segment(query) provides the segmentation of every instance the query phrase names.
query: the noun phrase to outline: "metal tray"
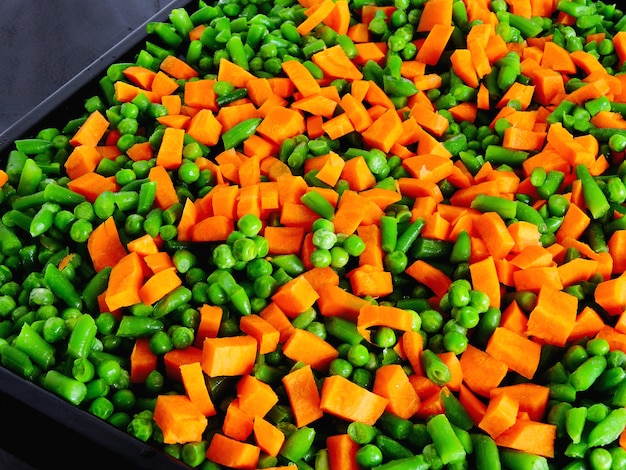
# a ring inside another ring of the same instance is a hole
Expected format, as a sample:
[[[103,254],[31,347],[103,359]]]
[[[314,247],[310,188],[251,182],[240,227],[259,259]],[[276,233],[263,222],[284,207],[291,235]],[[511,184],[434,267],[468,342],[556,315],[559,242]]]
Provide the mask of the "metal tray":
[[[0,448],[7,457],[0,458],[0,464],[9,462],[11,469],[17,464],[13,456],[23,460],[23,468],[50,468],[59,463],[67,469],[104,466],[108,464],[120,465],[124,468],[140,468],[162,470],[190,469],[188,466],[149,444],[144,443],[83,410],[72,405],[35,384],[16,375],[0,366]],[[160,10],[132,31],[122,40],[109,49],[53,93],[0,134],[0,162],[5,161],[6,156],[13,147],[13,140],[34,136],[39,130],[48,126],[62,127],[68,120],[80,116],[84,111],[84,100],[99,92],[98,80],[105,75],[108,66],[126,59],[132,60],[137,51],[142,48],[146,38],[145,25],[150,21],[165,21],[172,9],[189,5],[190,0],[171,0],[164,3]]]

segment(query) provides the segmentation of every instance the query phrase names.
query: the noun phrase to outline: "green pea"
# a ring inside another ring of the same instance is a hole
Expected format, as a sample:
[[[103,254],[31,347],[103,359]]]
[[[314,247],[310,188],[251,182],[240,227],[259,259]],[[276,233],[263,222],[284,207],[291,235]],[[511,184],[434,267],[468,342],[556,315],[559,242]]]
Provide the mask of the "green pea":
[[[256,215],[252,214],[244,214],[237,222],[237,229],[241,232],[247,237],[252,237],[258,234],[262,227],[262,222]]]
[[[369,352],[366,346],[362,344],[358,344],[354,345],[351,345],[347,352],[347,359],[353,366],[358,367],[362,367],[366,365],[369,360]]]
[[[347,378],[352,374],[353,370],[353,365],[348,361],[341,358],[337,358],[330,362],[329,369],[329,374],[334,375],[338,375]]]

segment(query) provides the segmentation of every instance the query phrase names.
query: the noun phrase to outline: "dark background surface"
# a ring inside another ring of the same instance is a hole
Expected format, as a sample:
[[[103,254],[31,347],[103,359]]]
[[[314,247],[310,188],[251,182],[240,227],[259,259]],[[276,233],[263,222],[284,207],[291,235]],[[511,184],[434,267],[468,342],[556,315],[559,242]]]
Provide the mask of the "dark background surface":
[[[1,0],[0,5],[0,134],[11,125],[80,72],[121,41],[130,33],[159,11],[169,11],[173,2],[166,0],[93,0],[87,1],[65,0],[44,1],[30,0]]]
[[[156,15],[166,15],[171,9],[187,2],[168,0],[90,0],[86,1],[66,0],[0,0],[0,136],[8,130],[18,131],[24,127],[32,114],[48,98],[56,94],[84,70],[101,69],[104,60],[116,56],[110,52],[119,50],[119,45],[134,31],[144,31],[144,23]],[[0,469],[25,470],[54,468],[60,465],[65,469],[92,468],[137,468],[125,458],[131,450],[97,444],[69,419],[54,419],[22,402],[31,400],[20,391],[16,394],[2,392],[8,387],[11,392],[16,392],[4,377],[5,382],[0,387]],[[40,406],[59,406],[52,400],[48,403],[39,403]]]

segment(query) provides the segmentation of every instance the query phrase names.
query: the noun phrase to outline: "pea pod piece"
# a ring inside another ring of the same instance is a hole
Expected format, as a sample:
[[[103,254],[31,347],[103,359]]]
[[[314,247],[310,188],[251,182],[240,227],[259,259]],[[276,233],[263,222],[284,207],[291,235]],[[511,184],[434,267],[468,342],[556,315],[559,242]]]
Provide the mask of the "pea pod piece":
[[[431,350],[425,349],[421,354],[420,359],[425,372],[428,378],[436,384],[442,386],[448,383],[451,379],[451,375],[450,371],[444,362]]]
[[[607,364],[606,358],[603,356],[591,356],[576,368],[570,375],[569,381],[576,391],[584,391],[589,389],[606,368]]]
[[[44,274],[44,280],[46,284],[50,288],[57,298],[63,300],[68,307],[75,308],[82,311],[83,302],[81,297],[70,280],[53,264],[49,264],[45,267]]]
[[[83,290],[82,295],[86,308],[92,312],[98,311],[98,302],[97,297],[106,290],[112,267],[107,266],[94,275],[87,284]]]
[[[618,408],[613,410],[602,420],[593,427],[589,433],[588,439],[588,443],[590,447],[605,446],[615,441],[626,428],[626,408]]]
[[[158,319],[170,313],[179,307],[191,301],[192,295],[191,290],[184,286],[180,286],[157,302],[154,307],[153,316]]]
[[[580,179],[582,186],[582,192],[585,204],[594,219],[599,219],[609,211],[610,205],[605,195],[596,182],[585,165],[579,163],[575,169],[577,177]]]
[[[36,191],[43,177],[43,172],[39,165],[32,158],[27,158],[24,163],[16,190],[18,195],[22,196],[32,194]]]
[[[85,357],[89,356],[91,350],[97,333],[97,327],[94,318],[87,314],[84,314],[79,317],[74,326],[68,340],[67,351],[68,355],[73,358]]]
[[[513,470],[549,470],[548,460],[545,457],[512,449],[504,448],[500,448],[500,459],[504,467]]]
[[[440,398],[444,407],[444,412],[449,419],[450,423],[468,432],[473,427],[474,423],[471,417],[463,405],[459,401],[454,394],[452,394],[448,388],[444,386],[440,392]]]
[[[85,384],[63,374],[53,369],[48,371],[44,376],[42,380],[42,386],[49,391],[61,397],[67,401],[77,406],[81,404],[87,394],[87,388]]]
[[[118,327],[117,336],[131,338],[147,337],[151,336],[155,333],[162,330],[164,326],[162,321],[154,318],[126,315],[121,318]]]
[[[10,256],[18,253],[22,247],[22,243],[19,237],[15,234],[13,230],[5,225],[6,224],[0,222],[0,249],[4,255]]]
[[[392,460],[405,458],[413,456],[413,452],[405,446],[396,440],[390,437],[383,434],[378,434],[375,438],[374,442],[380,449],[387,460]]]
[[[348,425],[347,432],[351,439],[356,443],[362,445],[366,444],[371,443],[374,439],[380,432],[375,426],[360,422],[352,422]]]
[[[375,470],[427,470],[430,468],[430,464],[426,460],[423,455],[416,455],[418,456],[413,456],[394,460],[372,468]]]
[[[227,131],[222,134],[222,141],[226,150],[236,147],[242,143],[254,133],[261,122],[263,118],[249,118],[237,124]]]
[[[0,362],[3,366],[17,374],[29,380],[34,380],[41,371],[41,369],[35,365],[27,354],[16,347],[5,343],[0,349]]]
[[[24,352],[30,357],[33,362],[45,370],[51,369],[55,364],[55,348],[51,345],[33,329],[31,325],[24,323],[21,328],[15,340],[15,347]]]
[[[476,465],[476,470],[500,470],[502,466],[500,459],[500,455],[496,443],[490,436],[483,434],[472,434],[471,437],[473,443]]]
[[[294,462],[298,461],[304,457],[311,448],[316,434],[316,430],[307,426],[303,426],[295,431],[287,437],[280,451],[280,455]]]

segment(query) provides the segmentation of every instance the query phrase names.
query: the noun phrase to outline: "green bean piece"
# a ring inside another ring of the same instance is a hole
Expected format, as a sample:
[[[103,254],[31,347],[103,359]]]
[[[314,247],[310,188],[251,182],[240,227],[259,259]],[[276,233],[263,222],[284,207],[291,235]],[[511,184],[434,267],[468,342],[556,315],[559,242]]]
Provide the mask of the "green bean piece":
[[[516,470],[549,470],[548,462],[545,457],[527,453],[526,452],[505,448],[500,448],[500,459],[504,468],[508,468]]]
[[[605,446],[616,440],[626,427],[626,409],[622,408],[618,408],[613,410],[601,421],[594,426],[590,431],[588,437],[588,443],[590,447]]]
[[[608,200],[585,165],[577,165],[575,169],[577,177],[580,179],[582,186],[582,191],[586,206],[591,213],[594,219],[598,219],[607,213],[610,207]]]
[[[53,369],[46,372],[42,379],[42,386],[49,391],[59,396],[69,402],[77,406],[81,404],[87,393],[87,388],[85,384],[65,375]]]
[[[348,434],[353,441],[358,444],[363,445],[373,442],[374,438],[378,435],[380,431],[376,427],[365,423],[359,422],[352,422],[348,425],[347,432]]]
[[[21,328],[19,333],[15,339],[15,347],[27,354],[34,363],[45,370],[51,369],[55,364],[56,360],[54,347],[47,342],[40,334],[35,331],[31,325],[24,323]]]
[[[474,452],[477,470],[500,470],[502,466],[500,459],[500,455],[496,443],[490,436],[483,434],[478,434],[472,433],[471,437],[474,449]]]
[[[297,429],[297,430],[287,437],[280,451],[280,455],[292,461],[296,462],[303,458],[312,447],[316,433],[315,429],[305,426]]]
[[[93,345],[97,332],[97,327],[94,318],[90,315],[86,314],[82,314],[75,323],[69,338],[67,348],[67,352],[69,356],[74,358],[87,357]]]
[[[427,423],[427,429],[431,437],[439,455],[443,463],[446,464],[464,459],[466,455],[465,449],[455,433],[450,422],[445,414],[440,414],[431,418]]]
[[[426,374],[430,380],[439,385],[442,386],[448,383],[451,379],[450,371],[443,361],[431,350],[425,349],[420,356],[422,365]]]

